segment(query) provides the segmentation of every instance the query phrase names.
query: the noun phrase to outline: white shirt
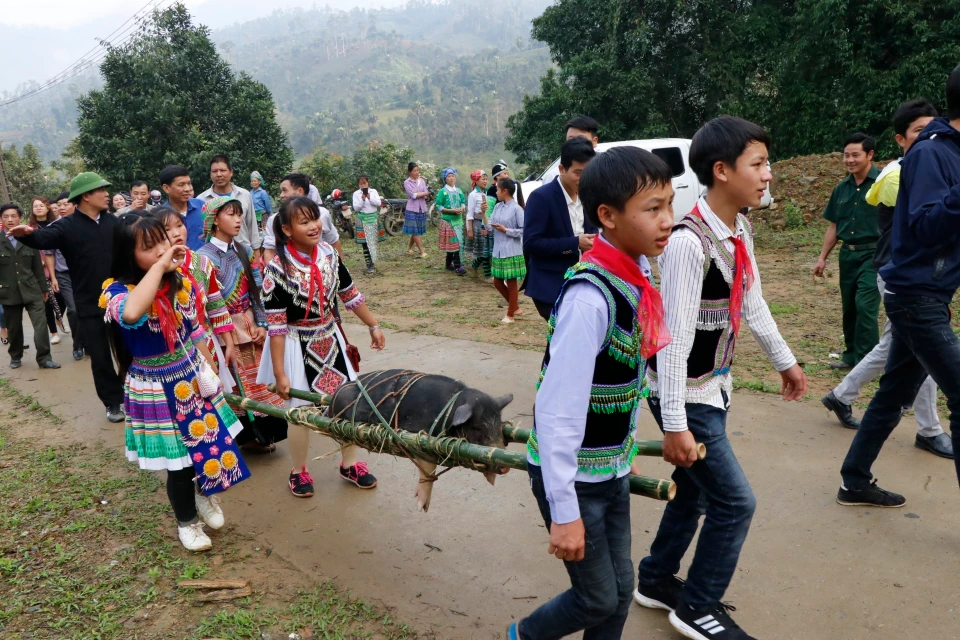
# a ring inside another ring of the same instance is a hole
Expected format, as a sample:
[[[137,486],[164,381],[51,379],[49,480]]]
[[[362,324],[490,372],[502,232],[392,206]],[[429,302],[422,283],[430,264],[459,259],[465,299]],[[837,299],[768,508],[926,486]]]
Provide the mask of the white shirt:
[[[224,252],[230,252],[232,244],[229,244],[219,239],[214,236],[212,236],[209,241],[217,248]]]
[[[482,204],[486,200],[487,196],[484,192],[473,189],[469,194],[467,198],[467,214],[466,218],[468,221],[473,220],[483,220]]]
[[[568,285],[560,301],[555,330],[549,344],[550,363],[536,396],[535,420],[544,488],[550,508],[552,521],[562,525],[580,518],[579,505],[574,482],[601,482],[629,474],[629,468],[617,475],[579,472],[577,458],[584,435],[596,360],[609,327],[608,303],[600,289],[588,282],[580,281]],[[599,235],[596,242],[606,242]],[[528,453],[528,463],[534,463]],[[639,421],[639,408],[635,415]]]
[[[657,372],[655,378],[648,373],[647,379],[652,395],[659,396],[664,431],[676,432],[687,430],[686,403],[706,404],[717,408],[726,409],[721,392],[732,395],[732,376],[730,372],[713,378],[700,390],[687,390],[687,361],[693,345],[701,300],[705,256],[701,242],[693,231],[683,228],[673,234],[665,251],[658,259],[665,319],[673,341],[657,354]],[[742,312],[746,324],[762,349],[778,371],[784,371],[798,362],[782,337],[763,297],[760,276],[754,255],[753,240],[738,216],[735,233],[711,210],[702,196],[698,203],[703,219],[729,252],[736,250],[730,238],[736,236],[743,240],[749,253],[755,280],[744,296]],[[732,285],[733,275],[720,260],[715,260],[726,282]]]
[[[320,213],[320,220],[322,225],[321,236],[322,240],[331,245],[339,241],[339,234],[334,225],[329,211],[323,207],[319,207]],[[274,223],[278,213],[273,213],[268,219],[264,230],[263,239],[263,249],[276,250],[276,240],[274,232]]]
[[[584,215],[582,203],[578,195],[577,200],[573,200],[567,192],[561,180],[560,185],[566,201],[574,236],[578,236],[584,233]]]
[[[197,198],[206,202],[220,195],[229,195],[239,200],[243,211],[241,230],[237,237],[237,241],[254,249],[260,249],[262,241],[253,205],[252,197],[249,191],[230,183],[231,192],[227,194],[217,194],[212,187],[198,195]]]
[[[362,189],[356,190],[353,195],[353,210],[360,213],[376,213],[382,205],[381,199],[377,191],[372,188],[368,188],[368,198],[364,200]]]

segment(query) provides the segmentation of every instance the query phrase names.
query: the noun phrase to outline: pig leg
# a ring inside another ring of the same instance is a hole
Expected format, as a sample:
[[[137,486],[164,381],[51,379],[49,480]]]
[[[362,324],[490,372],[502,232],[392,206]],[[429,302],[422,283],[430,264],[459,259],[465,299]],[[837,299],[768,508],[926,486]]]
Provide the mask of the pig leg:
[[[429,508],[433,485],[434,483],[428,476],[433,476],[437,465],[421,461],[419,463],[421,468],[415,493],[415,498],[417,498],[418,510],[422,512],[427,512]]]

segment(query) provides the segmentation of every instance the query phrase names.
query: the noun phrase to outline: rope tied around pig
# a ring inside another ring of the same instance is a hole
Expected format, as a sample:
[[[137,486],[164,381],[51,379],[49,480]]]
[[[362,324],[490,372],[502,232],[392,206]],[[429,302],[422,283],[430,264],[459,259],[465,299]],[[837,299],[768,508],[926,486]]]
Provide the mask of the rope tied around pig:
[[[452,469],[447,463],[452,461],[477,471],[484,471],[488,465],[479,464],[471,458],[460,454],[459,445],[466,441],[462,438],[448,437],[445,434],[457,400],[462,391],[455,392],[435,418],[429,430],[417,433],[417,443],[412,449],[398,436],[399,427],[397,414],[401,403],[414,384],[428,374],[410,371],[405,371],[376,380],[369,388],[373,389],[387,382],[407,376],[411,377],[400,388],[388,393],[378,402],[373,401],[365,384],[359,379],[341,385],[332,395],[330,405],[331,411],[340,391],[354,384],[361,395],[331,416],[331,435],[339,441],[345,440],[370,451],[382,452],[386,449],[392,454],[409,458],[421,473],[420,483],[433,483],[442,475]],[[362,396],[384,429],[356,428],[356,411]],[[300,414],[314,414],[323,410],[314,407],[299,407],[290,410],[290,416],[300,422]],[[427,473],[417,459],[423,459],[447,468],[439,473]],[[389,420],[380,413],[381,404],[391,399],[397,399]],[[428,449],[428,438],[435,438]],[[346,424],[350,427],[349,434],[345,428]],[[439,426],[439,434],[433,436]],[[349,418],[344,416],[349,411]]]

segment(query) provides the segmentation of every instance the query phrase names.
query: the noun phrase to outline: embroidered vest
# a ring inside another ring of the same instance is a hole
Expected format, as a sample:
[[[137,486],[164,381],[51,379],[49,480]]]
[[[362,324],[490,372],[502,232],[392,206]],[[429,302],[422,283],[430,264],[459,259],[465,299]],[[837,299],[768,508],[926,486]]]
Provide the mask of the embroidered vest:
[[[567,271],[561,293],[571,282],[588,281],[600,289],[607,301],[609,326],[595,364],[584,436],[578,456],[579,471],[593,474],[617,474],[629,468],[636,453],[635,437],[637,412],[640,398],[648,394],[643,374],[644,360],[640,354],[641,335],[637,320],[638,295],[627,283],[599,266],[581,261]],[[557,317],[555,308],[549,320],[548,343],[537,387],[541,384],[550,363],[549,343],[555,330]],[[531,459],[540,464],[536,427],[535,423],[527,448]]]
[[[687,360],[687,392],[701,390],[713,377],[728,374],[733,362],[736,337],[731,330],[729,308],[731,287],[724,274],[731,278],[735,267],[734,253],[729,252],[703,219],[694,215],[687,215],[673,229],[687,228],[694,232],[701,242],[705,256],[703,282],[693,345]],[[648,375],[653,382],[657,382],[657,360],[655,356],[648,361]],[[752,227],[748,219],[741,214],[737,215],[752,238]]]

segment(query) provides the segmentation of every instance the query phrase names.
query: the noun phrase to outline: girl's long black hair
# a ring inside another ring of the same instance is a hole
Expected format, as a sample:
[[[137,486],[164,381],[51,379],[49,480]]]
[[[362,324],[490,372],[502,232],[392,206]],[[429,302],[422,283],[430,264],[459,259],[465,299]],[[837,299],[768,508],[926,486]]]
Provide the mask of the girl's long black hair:
[[[256,284],[249,257],[244,249],[242,252],[238,247],[238,243],[234,241],[230,243],[233,251],[237,256],[243,267],[245,275],[248,281],[248,294],[250,298],[251,304],[260,310],[264,309],[259,288]],[[228,207],[234,207],[242,212],[242,205],[236,201],[231,201],[216,211],[216,216],[230,208]]]
[[[113,251],[110,275],[113,279],[123,284],[136,286],[146,274],[136,261],[135,251],[139,247],[150,249],[158,243],[168,239],[162,217],[150,215],[144,209],[121,214],[115,227],[113,239]],[[121,329],[117,323],[110,323],[109,340],[112,352],[120,368],[120,377],[124,378],[133,358],[123,343]],[[175,303],[176,296],[182,285],[181,276],[177,270],[164,274],[162,284],[170,284],[167,295],[172,307]]]
[[[286,251],[286,245],[291,239],[283,230],[283,225],[292,226],[292,222],[295,217],[302,215],[309,221],[321,219],[318,205],[312,200],[305,196],[294,196],[283,203],[274,221],[274,232],[276,240],[276,251],[286,274],[289,266],[289,258]]]

